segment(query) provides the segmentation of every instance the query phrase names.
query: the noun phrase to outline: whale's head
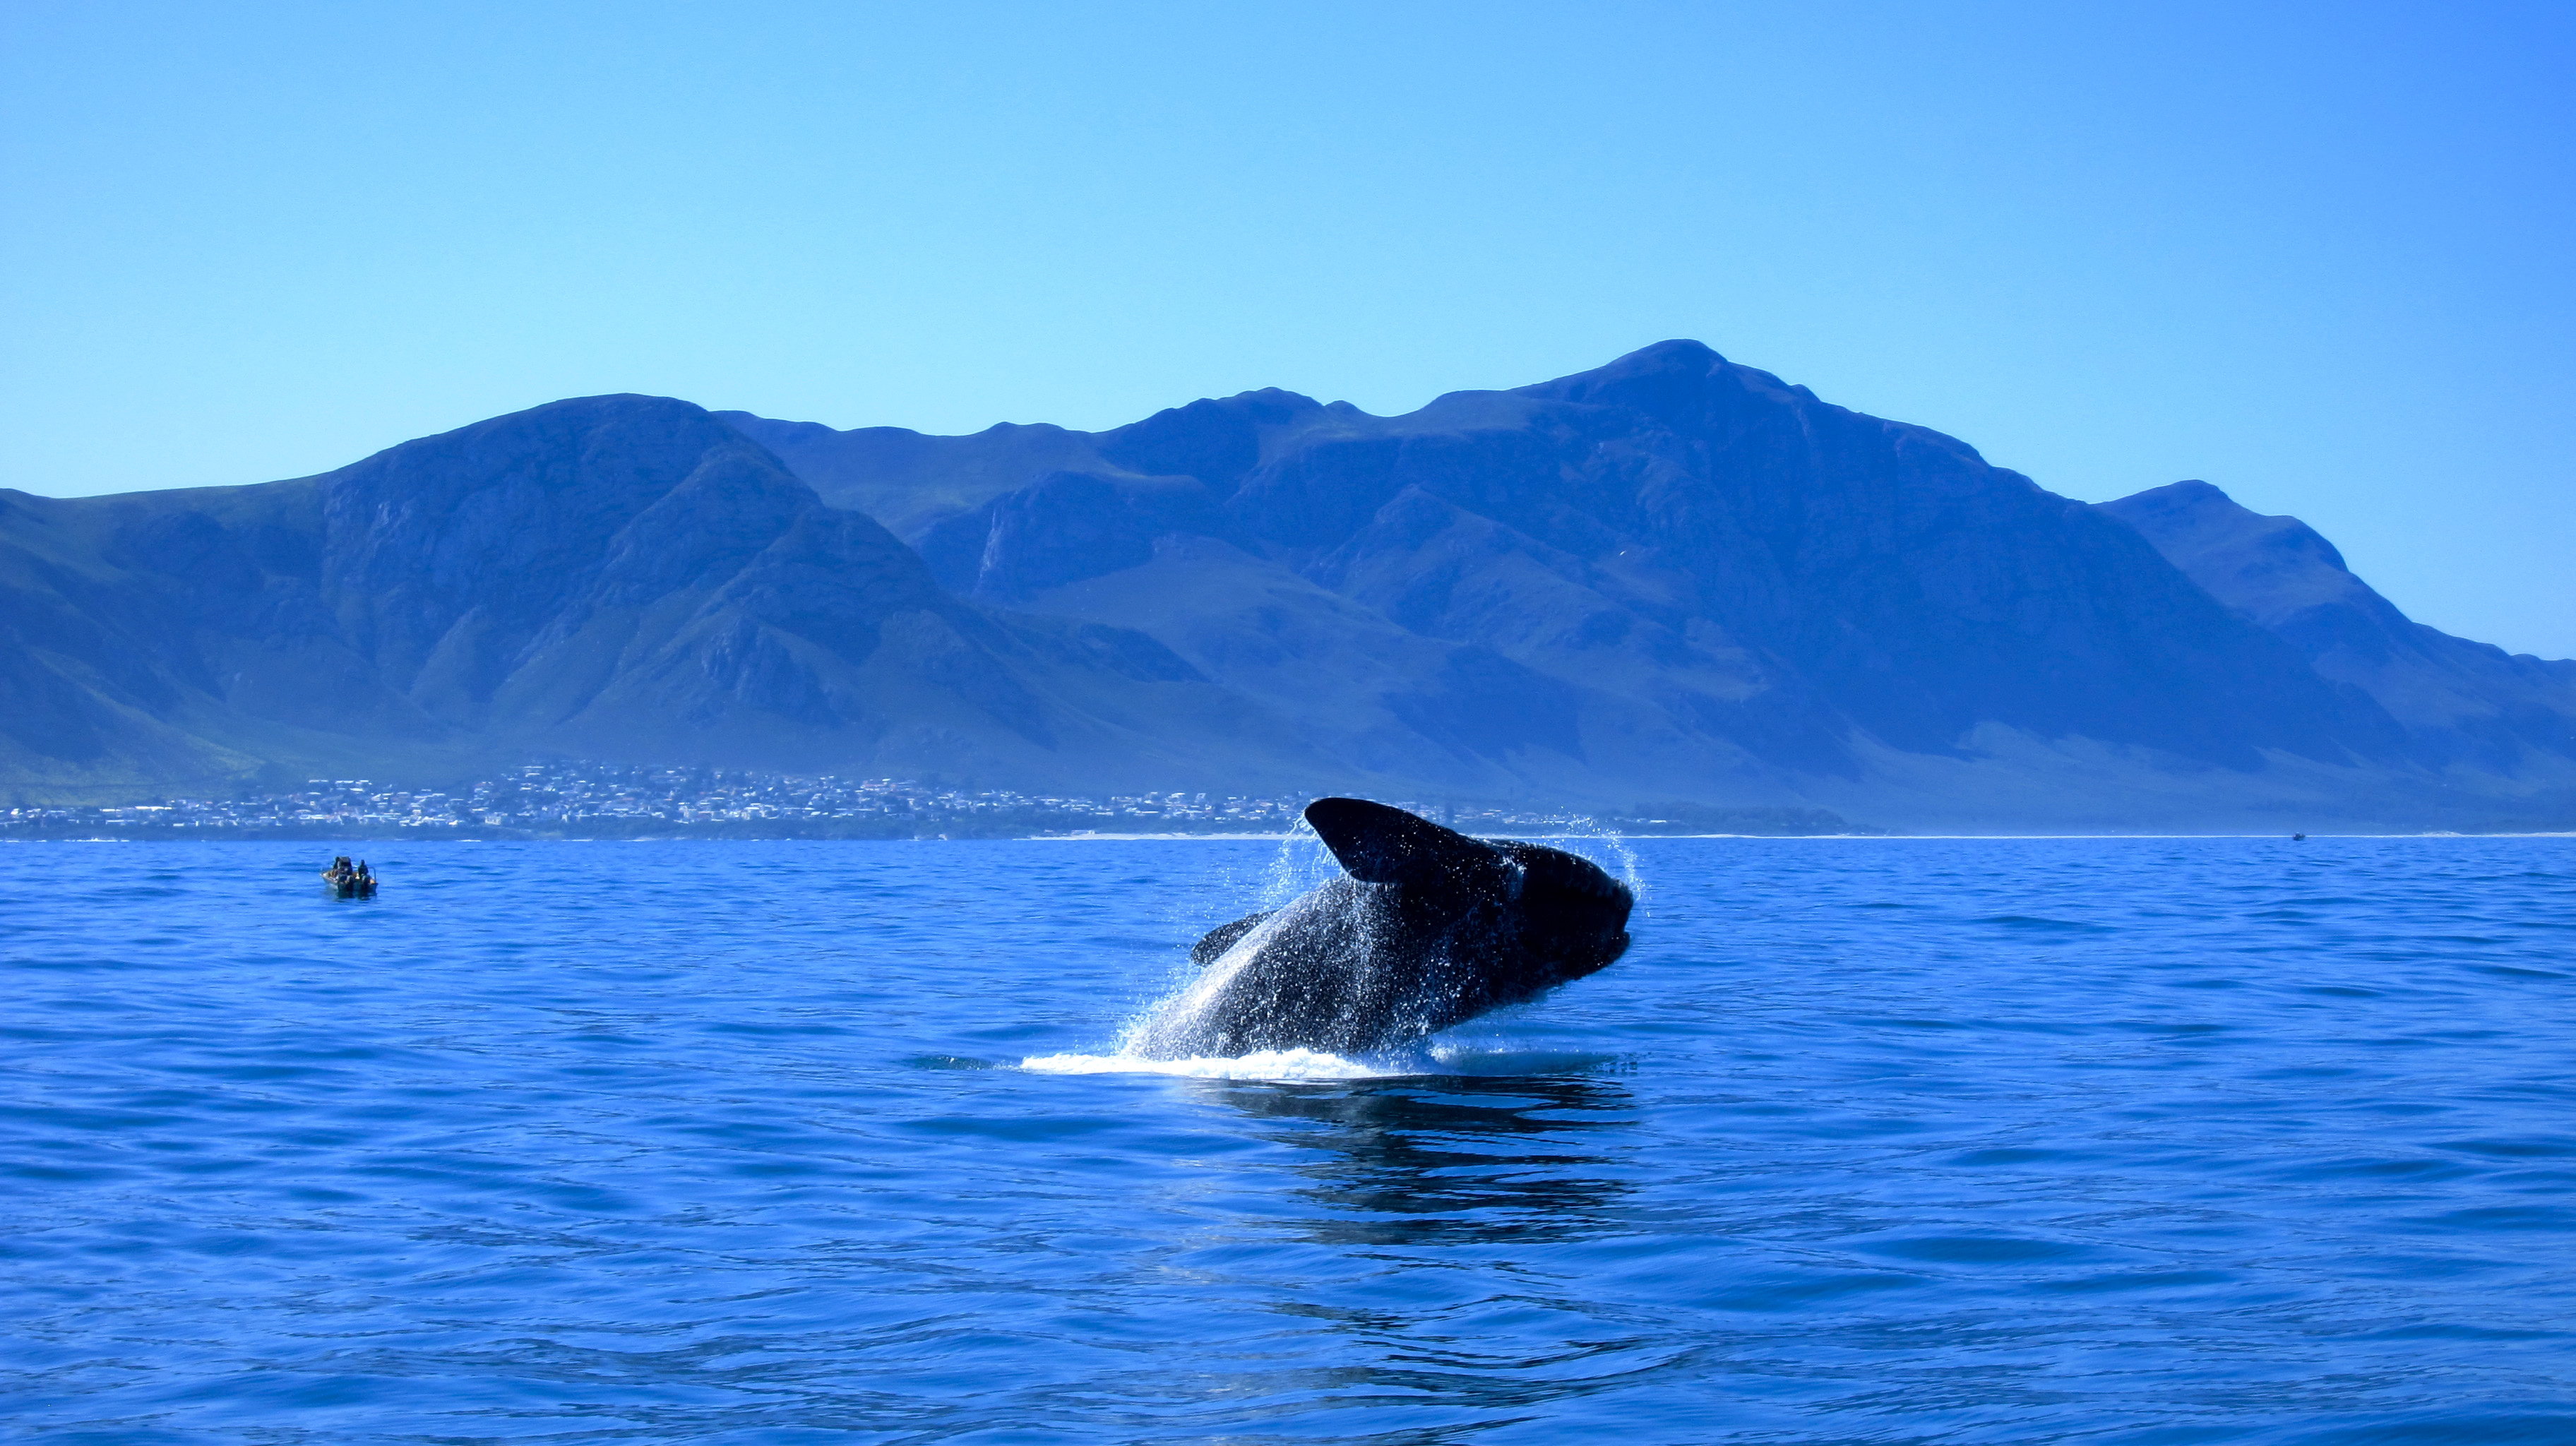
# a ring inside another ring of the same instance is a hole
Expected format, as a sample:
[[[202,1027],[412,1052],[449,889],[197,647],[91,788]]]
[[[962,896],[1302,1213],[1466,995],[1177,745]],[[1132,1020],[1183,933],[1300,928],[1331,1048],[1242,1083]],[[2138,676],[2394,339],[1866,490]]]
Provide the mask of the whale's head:
[[[1634,901],[1629,888],[1590,861],[1565,851],[1525,842],[1476,839],[1387,805],[1351,798],[1325,798],[1310,804],[1304,816],[1346,871],[1359,882],[1398,887],[1406,900],[1403,912],[1430,930],[1462,929],[1472,935],[1459,943],[1478,952],[1497,1003],[1526,998],[1601,969],[1618,958],[1630,944],[1626,926]]]
[[[1525,842],[1495,841],[1490,845],[1507,855],[1522,871],[1518,902],[1522,947],[1538,966],[1553,973],[1547,987],[1595,972],[1620,958],[1631,942],[1626,927],[1635,899],[1626,885],[1587,859],[1565,851]]]

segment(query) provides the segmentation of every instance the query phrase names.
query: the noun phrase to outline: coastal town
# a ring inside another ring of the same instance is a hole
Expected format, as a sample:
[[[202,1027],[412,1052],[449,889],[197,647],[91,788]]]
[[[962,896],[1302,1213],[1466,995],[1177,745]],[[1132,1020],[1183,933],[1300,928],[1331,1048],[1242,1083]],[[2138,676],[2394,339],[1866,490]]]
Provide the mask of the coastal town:
[[[906,780],[784,775],[719,769],[634,767],[586,762],[536,763],[453,790],[392,788],[367,779],[313,779],[298,791],[232,798],[171,798],[116,807],[33,806],[0,810],[0,835],[265,837],[632,837],[665,836],[810,837],[1019,836],[1037,832],[1111,831],[1276,832],[1290,828],[1305,800],[1152,793],[1093,798],[934,787]]]
[[[1252,796],[1179,791],[1087,796],[943,787],[905,780],[559,761],[534,764],[451,790],[397,788],[364,779],[313,779],[296,791],[229,798],[173,797],[112,806],[18,804],[0,811],[0,838],[848,838],[955,838],[1098,834],[1277,834],[1295,827],[1308,795]],[[1627,832],[1830,833],[1852,831],[1839,817],[1816,810],[1755,809],[1596,819],[1510,807],[1390,800],[1407,809],[1473,833],[1613,828]]]

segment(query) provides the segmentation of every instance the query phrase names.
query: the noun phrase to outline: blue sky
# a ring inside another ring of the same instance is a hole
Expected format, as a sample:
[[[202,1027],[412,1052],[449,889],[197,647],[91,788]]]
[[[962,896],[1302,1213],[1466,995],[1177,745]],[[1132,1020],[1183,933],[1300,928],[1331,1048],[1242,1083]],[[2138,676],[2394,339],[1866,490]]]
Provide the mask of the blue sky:
[[[329,469],[397,441],[568,395],[638,390],[799,419],[967,432],[1002,419],[1107,427],[1192,398],[1274,384],[1391,413],[1450,389],[1525,384],[1684,335],[1853,407],[1950,431],[2059,492],[2095,500],[2190,476],[2320,527],[2365,577],[2423,622],[2519,650],[2576,655],[2576,8],[2563,5],[1575,4],[1541,5],[150,5],[10,0],[0,36],[0,484],[56,495],[273,479]]]

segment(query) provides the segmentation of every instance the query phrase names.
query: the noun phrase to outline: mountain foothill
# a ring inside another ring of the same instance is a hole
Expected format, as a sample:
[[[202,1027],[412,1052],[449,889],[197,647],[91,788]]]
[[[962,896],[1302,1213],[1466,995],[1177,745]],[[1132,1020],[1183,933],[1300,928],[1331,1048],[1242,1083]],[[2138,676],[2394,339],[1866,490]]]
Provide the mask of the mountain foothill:
[[[284,789],[323,774],[442,784],[538,757],[879,776],[1036,791],[1335,792],[1603,812],[1800,807],[1911,829],[2565,828],[2576,819],[2576,663],[2517,656],[2409,621],[2296,519],[2259,516],[2196,480],[2093,506],[2051,493],[1945,434],[1848,411],[1691,341],[1671,341],[1572,376],[1511,390],[1455,392],[1395,418],[1272,389],[1192,403],[1104,433],[1007,423],[967,437],[789,422],[635,394],[566,400],[400,445],[329,474],[275,483],[62,500],[0,489],[0,799],[87,802]]]

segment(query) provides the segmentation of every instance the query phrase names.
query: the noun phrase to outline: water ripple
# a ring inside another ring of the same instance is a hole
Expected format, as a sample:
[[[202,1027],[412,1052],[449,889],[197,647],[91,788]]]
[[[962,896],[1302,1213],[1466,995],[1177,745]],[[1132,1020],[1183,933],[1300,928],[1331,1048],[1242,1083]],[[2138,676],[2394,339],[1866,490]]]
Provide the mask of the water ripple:
[[[20,845],[1,848],[0,1412],[20,1439],[72,1442],[1225,1440],[1546,1443],[1613,1433],[1656,1442],[2561,1442],[2576,1440],[2575,840],[2265,840],[1640,840],[1632,850],[1645,901],[1631,958],[1553,999],[1392,1060],[1302,1055],[1139,1064],[1110,1053],[1124,1023],[1183,978],[1188,940],[1312,875],[1318,860],[1261,842],[429,845],[391,848],[376,901],[321,898],[307,857],[266,845]]]

